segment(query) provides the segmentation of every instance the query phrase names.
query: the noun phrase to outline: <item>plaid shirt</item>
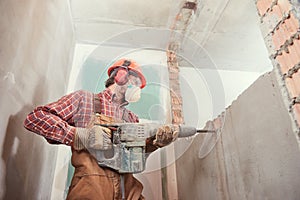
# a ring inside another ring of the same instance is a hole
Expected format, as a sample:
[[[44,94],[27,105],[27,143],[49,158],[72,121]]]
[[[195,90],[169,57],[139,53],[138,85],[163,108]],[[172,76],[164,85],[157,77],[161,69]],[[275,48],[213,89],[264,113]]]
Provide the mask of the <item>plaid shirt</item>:
[[[50,144],[58,144],[62,143],[68,145],[72,145],[75,132],[76,132],[76,127],[87,127],[91,120],[95,112],[97,112],[113,118],[127,122],[139,122],[138,116],[132,112],[125,108],[123,104],[121,105],[114,102],[112,93],[109,88],[103,91],[103,92],[96,94],[86,91],[80,90],[64,96],[57,101],[46,105],[35,108],[27,117],[24,122],[24,127],[29,130],[45,137]],[[100,111],[95,111],[94,99],[94,95],[97,95],[100,100]]]

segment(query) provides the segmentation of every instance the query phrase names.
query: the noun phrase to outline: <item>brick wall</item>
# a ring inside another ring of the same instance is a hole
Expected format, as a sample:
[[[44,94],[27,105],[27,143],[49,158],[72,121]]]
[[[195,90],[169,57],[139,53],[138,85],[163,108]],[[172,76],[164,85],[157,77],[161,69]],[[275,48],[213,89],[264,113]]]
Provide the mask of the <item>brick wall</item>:
[[[272,61],[276,71],[278,72],[280,80],[282,80],[284,88],[287,92],[286,94],[287,98],[287,105],[294,121],[295,120],[298,131],[298,135],[299,137],[300,115],[300,43],[300,39],[299,18],[298,20],[299,10],[297,14],[296,2],[294,3],[288,0],[257,0],[256,5],[261,21],[262,32],[265,39],[265,41],[270,53],[270,58]]]
[[[167,51],[167,55],[168,61],[167,60],[168,65],[169,75],[169,85],[170,89],[171,105],[172,124],[183,124],[184,122],[182,110],[182,100],[180,88],[179,77],[179,68],[176,55],[175,52],[171,51]]]

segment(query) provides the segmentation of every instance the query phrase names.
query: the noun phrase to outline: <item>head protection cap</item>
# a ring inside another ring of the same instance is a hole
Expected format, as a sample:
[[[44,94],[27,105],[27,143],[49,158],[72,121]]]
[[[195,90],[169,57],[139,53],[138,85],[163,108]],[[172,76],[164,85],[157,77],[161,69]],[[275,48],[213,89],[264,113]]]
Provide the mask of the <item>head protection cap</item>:
[[[116,73],[115,79],[116,83],[121,84],[121,85],[126,83],[128,80],[128,75],[131,74],[136,76],[140,78],[141,80],[141,84],[140,89],[144,88],[146,84],[146,80],[142,72],[140,67],[135,61],[127,59],[121,59],[117,61],[113,64],[113,65],[109,67],[108,72],[108,76],[110,76],[114,73]]]

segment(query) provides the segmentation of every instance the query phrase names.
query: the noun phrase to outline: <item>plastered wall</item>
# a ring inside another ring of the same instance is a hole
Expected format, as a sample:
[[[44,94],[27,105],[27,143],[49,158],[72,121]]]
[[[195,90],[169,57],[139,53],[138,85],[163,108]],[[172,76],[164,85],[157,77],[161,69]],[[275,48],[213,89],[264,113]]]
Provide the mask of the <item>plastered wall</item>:
[[[249,199],[270,199],[274,200],[289,199],[299,199],[300,195],[299,187],[300,181],[299,169],[300,163],[300,155],[297,141],[293,126],[294,121],[292,120],[284,103],[282,93],[274,71],[262,76],[245,91],[238,98],[226,111],[213,121],[214,127],[219,130],[220,137],[217,141],[215,148],[205,157],[200,156],[202,150],[213,144],[214,139],[204,141],[207,136],[199,135],[195,138],[192,144],[183,155],[176,162],[177,176],[179,199],[228,199],[232,200]],[[211,128],[211,123],[207,123],[207,128]],[[180,148],[181,143],[175,143]]]
[[[68,80],[73,52],[74,38],[69,8],[69,2],[65,0],[43,1],[30,0],[26,1],[20,1],[2,0],[0,3],[0,11],[1,15],[0,22],[0,92],[1,96],[0,101],[0,151],[1,155],[0,166],[0,199],[50,199],[51,193],[52,182],[56,161],[56,147],[48,144],[43,138],[24,129],[23,124],[26,115],[36,106],[50,102],[55,100],[65,93]]]

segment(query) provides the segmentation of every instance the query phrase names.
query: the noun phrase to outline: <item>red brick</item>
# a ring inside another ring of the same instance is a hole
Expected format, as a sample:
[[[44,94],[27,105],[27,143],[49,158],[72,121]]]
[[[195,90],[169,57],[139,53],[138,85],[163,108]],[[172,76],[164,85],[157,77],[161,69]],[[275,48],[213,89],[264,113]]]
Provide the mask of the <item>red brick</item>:
[[[300,56],[298,52],[296,51],[296,47],[293,45],[291,45],[287,47],[289,52],[290,53],[286,53],[284,49],[282,52],[282,55],[281,55],[276,58],[278,58],[277,60],[281,65],[282,74],[283,73],[287,73],[289,69],[290,69],[300,61]]]
[[[277,29],[272,36],[272,42],[273,40],[275,50],[279,50],[282,45],[283,45],[285,41],[284,34],[282,29]]]
[[[257,0],[256,5],[258,12],[259,16],[262,16],[264,14],[265,10],[263,6],[263,5],[262,1],[258,1]]]
[[[265,14],[267,10],[271,5],[272,0],[258,0],[257,2],[257,6],[260,17],[261,16]]]
[[[293,74],[292,78],[286,78],[285,82],[291,98],[294,98],[299,96],[300,94],[300,71],[297,72],[299,73]]]
[[[283,12],[281,13],[286,13],[291,9],[291,5],[288,0],[278,0],[277,5],[281,8],[279,9]]]
[[[284,51],[282,51],[282,55],[278,55],[276,58],[276,59],[280,66],[281,71],[283,74],[288,73],[288,71],[292,68],[297,64],[300,62],[300,53],[298,50],[298,43],[296,46],[295,43],[292,45],[288,46],[289,53],[287,53]],[[297,42],[299,42],[298,39]],[[295,75],[298,76],[298,75],[299,74]]]
[[[299,19],[298,19],[296,15],[295,17],[295,15],[292,11],[290,14],[290,19],[293,24],[297,27],[296,32],[297,30],[300,26],[299,23]]]
[[[298,21],[295,17],[294,14],[291,14],[289,18],[284,21],[285,27],[289,33],[289,37],[295,34],[296,33],[299,26]]]
[[[287,54],[284,52],[283,51],[282,55],[278,55],[276,58],[276,59],[280,66],[281,72],[284,74],[288,72],[289,67],[286,60],[285,59],[284,54]]]
[[[296,121],[298,125],[299,128],[300,124],[300,104],[296,104],[293,106],[293,110],[295,115]]]
[[[284,41],[283,43],[290,39],[290,38],[294,33],[289,31],[287,27],[286,21],[285,21],[279,25],[279,29],[281,30],[282,38]]]
[[[287,70],[291,68],[293,66],[291,58],[291,53],[290,52],[288,53],[285,52],[285,50],[283,50],[283,54],[281,54],[285,57],[284,58],[286,64]],[[290,50],[289,46],[288,49],[289,50]]]
[[[294,85],[296,86],[297,91],[296,92],[296,96],[300,96],[300,70],[297,70],[299,71],[294,74],[293,75],[292,77]]]
[[[293,46],[295,47],[295,51],[299,54],[300,54],[300,40],[298,39],[294,39],[293,42]]]
[[[298,63],[296,63],[296,64],[300,63],[300,40],[298,39],[294,39],[293,42],[294,42],[293,46],[295,47],[295,51],[297,52],[298,58]]]
[[[288,90],[289,94],[291,98],[294,97],[295,97],[296,89],[293,83],[293,80],[290,78],[286,78],[285,80],[286,86]]]
[[[283,14],[279,6],[278,5],[274,5],[272,9],[268,15],[272,15],[271,16],[276,18],[278,21],[282,19],[283,15]]]
[[[266,12],[266,8],[264,6],[264,1],[262,0],[259,1],[258,0],[256,5],[258,10],[259,15],[261,16]]]
[[[283,55],[278,56],[278,59],[277,60],[284,65],[281,65],[280,67],[282,71],[282,73],[287,73],[289,69],[293,67],[295,65],[294,62],[296,61],[293,61],[293,57],[297,56],[298,55],[296,53],[291,51],[291,46],[288,47],[289,53],[286,53],[283,49],[282,54]],[[296,55],[294,55],[295,53]]]
[[[287,26],[286,21],[289,19],[287,19],[281,24],[280,25],[280,29],[282,29],[283,35],[284,42],[290,39],[291,37],[294,33],[290,32],[287,28]]]
[[[294,45],[290,45],[289,48],[289,57],[288,59],[290,60],[290,64],[288,68],[289,69],[290,69],[296,65],[296,64],[300,62],[300,55],[298,51],[297,52],[297,47],[293,44]]]
[[[172,123],[175,124],[183,124],[184,122],[182,112],[181,110],[172,110],[172,116],[173,118]]]
[[[174,104],[172,106],[172,110],[182,110],[182,105],[178,105]]]

